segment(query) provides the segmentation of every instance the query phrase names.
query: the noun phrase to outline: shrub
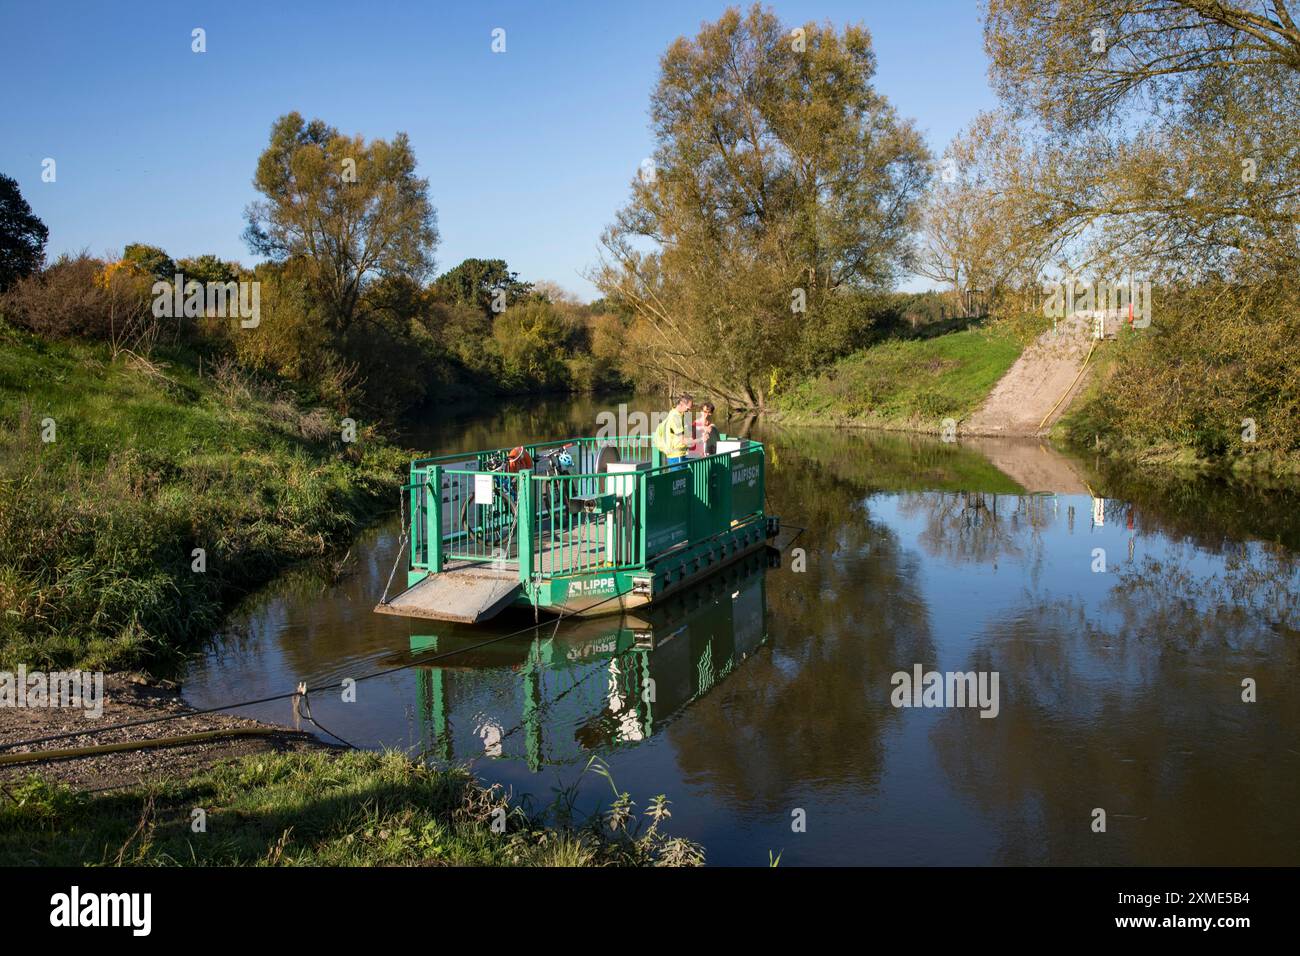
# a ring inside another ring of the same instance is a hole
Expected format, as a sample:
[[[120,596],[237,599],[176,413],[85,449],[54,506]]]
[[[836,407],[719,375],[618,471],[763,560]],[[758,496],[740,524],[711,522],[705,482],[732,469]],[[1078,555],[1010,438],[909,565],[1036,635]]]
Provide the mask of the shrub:
[[[1300,350],[1293,319],[1300,305],[1300,283],[1285,279],[1265,285],[1247,287],[1219,285],[1168,293],[1155,301],[1151,328],[1121,334],[1111,374],[1087,408],[1076,415],[1069,435],[1075,440],[1091,442],[1097,435],[1111,448],[1187,447],[1203,458],[1234,457],[1259,452],[1290,456],[1300,452]],[[1254,442],[1243,439],[1247,419],[1254,422]]]
[[[6,317],[15,324],[41,335],[56,338],[79,336],[103,338],[107,330],[107,290],[97,280],[105,268],[105,263],[83,251],[75,256],[63,255],[42,272],[20,279],[3,297],[2,306]]]

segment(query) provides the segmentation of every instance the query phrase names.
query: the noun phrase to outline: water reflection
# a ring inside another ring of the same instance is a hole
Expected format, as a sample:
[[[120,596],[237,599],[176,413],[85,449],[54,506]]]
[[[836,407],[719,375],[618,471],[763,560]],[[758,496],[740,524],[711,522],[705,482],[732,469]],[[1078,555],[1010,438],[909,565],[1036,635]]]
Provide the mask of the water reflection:
[[[358,540],[341,581],[306,569],[252,600],[193,669],[185,694],[203,707],[413,664],[361,686],[357,705],[314,699],[322,723],[360,745],[398,745],[437,760],[472,761],[477,773],[545,801],[550,790],[576,783],[590,753],[606,757],[619,786],[641,801],[663,792],[673,801],[673,831],[705,845],[710,863],[765,864],[769,850],[781,852],[783,864],[970,864],[997,863],[1247,864],[1300,862],[1300,695],[1300,497],[1292,490],[1143,476],[1067,456],[1039,443],[948,444],[912,436],[753,426],[768,448],[768,509],[802,528],[803,569],[742,567],[646,617],[566,622],[560,631],[484,643],[532,621],[514,619],[485,628],[439,627],[370,613],[391,567],[400,532],[393,521]],[[592,432],[601,403],[512,408],[470,424],[447,422],[410,442],[431,453]],[[890,704],[891,674],[920,664],[928,671],[998,671],[1002,698],[996,719],[963,709],[897,709]],[[588,779],[585,798],[608,798],[608,782]],[[1092,833],[1092,810],[1107,809],[1108,833]],[[807,832],[791,832],[793,810],[806,813]],[[283,721],[287,715],[271,708],[253,715]]]
[[[411,662],[417,666],[422,748],[425,753],[447,762],[477,756],[522,760],[533,773],[549,765],[561,766],[585,763],[587,756],[639,743],[651,737],[675,714],[716,687],[766,642],[765,558],[753,557],[727,568],[683,594],[643,612],[578,621],[543,628],[532,639],[514,639],[480,648],[481,635],[424,633],[410,636]],[[419,663],[432,653],[430,664]]]
[[[994,858],[1005,863],[1159,863],[1168,865],[1295,864],[1298,848],[1294,807],[1300,788],[1300,751],[1295,747],[1300,705],[1291,690],[1300,666],[1295,596],[1300,587],[1300,566],[1293,557],[1255,555],[1251,561],[1238,558],[1211,572],[1190,553],[1143,560],[1124,570],[1106,598],[1097,604],[1051,597],[992,620],[971,643],[968,661],[1013,677],[1004,683],[1003,716],[986,727],[947,711],[930,734],[948,785],[973,801],[998,837]],[[1085,824],[1093,807],[1106,809],[1109,829],[1102,840]],[[1250,704],[1244,701],[1247,680],[1259,689]]]

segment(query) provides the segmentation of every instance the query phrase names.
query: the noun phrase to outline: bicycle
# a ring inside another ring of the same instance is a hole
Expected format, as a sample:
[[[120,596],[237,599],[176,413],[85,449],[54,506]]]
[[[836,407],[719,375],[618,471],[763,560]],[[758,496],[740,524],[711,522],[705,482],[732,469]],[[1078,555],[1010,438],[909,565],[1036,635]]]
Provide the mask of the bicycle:
[[[553,478],[573,474],[574,462],[568,451],[570,444],[539,455],[534,462],[521,447],[519,457],[513,460],[507,452],[495,452],[484,459],[482,470],[493,473],[494,495],[491,504],[479,504],[472,495],[465,498],[460,512],[461,527],[473,538],[486,544],[508,543],[514,538],[518,517],[517,486],[515,475],[521,473],[542,474]],[[546,511],[552,512],[566,508],[572,493],[569,482],[544,482],[548,498]]]

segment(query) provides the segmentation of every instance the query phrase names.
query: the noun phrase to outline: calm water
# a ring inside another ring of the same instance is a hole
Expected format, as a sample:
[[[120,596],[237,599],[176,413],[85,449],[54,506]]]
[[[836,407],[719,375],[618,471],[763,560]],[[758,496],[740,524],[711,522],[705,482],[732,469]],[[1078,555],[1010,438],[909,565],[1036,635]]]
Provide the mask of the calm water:
[[[796,527],[806,567],[797,571],[793,550],[772,570],[763,559],[738,566],[648,614],[575,622],[479,647],[484,641],[532,623],[530,615],[470,628],[372,614],[399,547],[398,518],[357,540],[338,582],[314,568],[296,572],[246,604],[187,676],[189,702],[206,707],[415,664],[358,685],[357,703],[313,695],[320,722],[358,746],[394,746],[461,763],[542,805],[576,782],[588,810],[609,799],[609,782],[582,769],[597,754],[640,806],[661,792],[673,800],[670,832],[702,842],[710,864],[766,864],[770,850],[790,864],[1300,864],[1300,667],[1300,501],[1293,492],[1193,483],[1154,487],[1062,457],[1035,443],[942,444],[920,439],[832,431],[753,429],[769,445],[769,510]],[[593,433],[603,405],[567,402],[517,408],[411,436],[410,443],[434,453]],[[922,670],[998,673],[998,716],[981,719],[978,708],[892,706],[892,674]],[[287,703],[240,711],[287,724]],[[1106,812],[1106,833],[1092,832],[1095,808]],[[1257,702],[1241,701],[1246,679],[1254,680]]]

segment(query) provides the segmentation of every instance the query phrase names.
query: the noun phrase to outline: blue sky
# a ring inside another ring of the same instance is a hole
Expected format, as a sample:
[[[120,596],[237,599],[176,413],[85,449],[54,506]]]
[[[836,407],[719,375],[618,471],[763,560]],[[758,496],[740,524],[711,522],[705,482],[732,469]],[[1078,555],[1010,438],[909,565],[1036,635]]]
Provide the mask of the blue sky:
[[[625,201],[637,165],[652,152],[647,109],[661,54],[672,40],[721,15],[726,2],[608,0],[604,2],[316,3],[297,5],[269,3],[81,3],[0,1],[0,54],[9,87],[0,116],[0,171],[17,179],[25,196],[50,229],[49,256],[85,248],[102,255],[135,241],[160,245],[175,257],[207,253],[254,262],[240,237],[255,164],[275,117],[292,110],[369,138],[408,132],[440,218],[439,272],[468,257],[503,258],[526,280],[550,279],[588,299],[596,292],[580,275],[596,259],[599,233]],[[769,4],[787,24],[862,22],[871,30],[879,62],[877,87],[940,148],[978,111],[992,106],[976,0],[883,0],[776,2]],[[207,53],[191,52],[191,30],[206,29]],[[506,30],[506,54],[491,52],[491,31]],[[57,161],[57,182],[41,182],[42,160]]]

